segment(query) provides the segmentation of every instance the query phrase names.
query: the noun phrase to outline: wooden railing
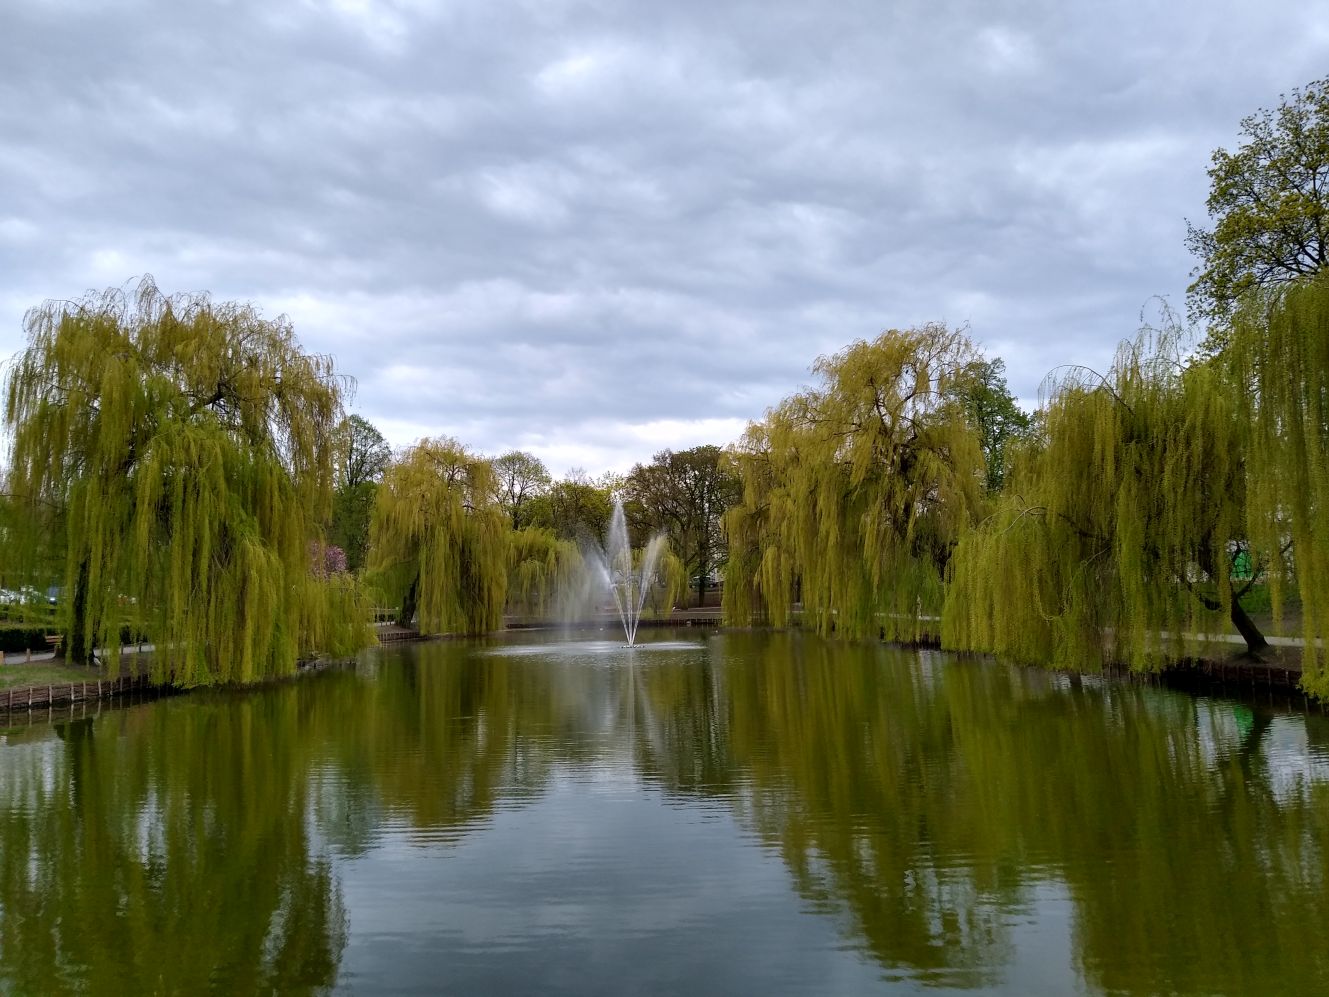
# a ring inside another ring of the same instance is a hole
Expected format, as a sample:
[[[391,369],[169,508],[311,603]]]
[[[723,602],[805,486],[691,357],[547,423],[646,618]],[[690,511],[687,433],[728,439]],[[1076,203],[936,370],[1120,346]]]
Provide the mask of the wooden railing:
[[[151,687],[147,674],[122,676],[112,680],[102,679],[77,683],[57,683],[9,689],[0,692],[0,702],[5,710],[25,709],[84,701],[91,701]]]

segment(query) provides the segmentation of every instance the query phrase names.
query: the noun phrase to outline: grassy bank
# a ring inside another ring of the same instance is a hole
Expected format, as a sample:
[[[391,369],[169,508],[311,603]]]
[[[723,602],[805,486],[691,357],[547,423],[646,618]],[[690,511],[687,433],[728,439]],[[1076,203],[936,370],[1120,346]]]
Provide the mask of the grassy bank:
[[[0,690],[94,682],[108,679],[107,670],[102,666],[85,667],[67,663],[61,659],[49,659],[31,662],[10,662],[0,666]],[[119,676],[136,676],[139,671],[132,657],[126,655],[121,661]]]

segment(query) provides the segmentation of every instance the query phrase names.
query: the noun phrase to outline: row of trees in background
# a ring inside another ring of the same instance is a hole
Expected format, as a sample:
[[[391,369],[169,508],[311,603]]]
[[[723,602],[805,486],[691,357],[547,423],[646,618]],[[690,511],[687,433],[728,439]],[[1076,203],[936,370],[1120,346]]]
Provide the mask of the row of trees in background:
[[[1302,600],[1308,636],[1326,632],[1325,494],[1329,284],[1313,279],[1246,298],[1217,353],[1189,361],[1175,320],[1124,346],[1107,374],[1070,367],[1053,381],[1036,421],[1021,411],[1006,386],[1001,361],[983,357],[964,331],[937,325],[887,333],[815,363],[819,384],[778,404],[733,447],[664,451],[622,476],[553,478],[535,456],[517,451],[487,460],[450,439],[424,440],[398,456],[366,419],[340,416],[340,387],[328,361],[301,353],[288,326],[203,297],[165,298],[146,280],[132,298],[113,293],[31,313],[29,346],[10,371],[5,415],[13,431],[7,564],[64,572],[63,623],[73,658],[116,645],[125,626],[160,645],[156,668],[186,683],[259,678],[288,670],[301,653],[344,653],[364,641],[368,602],[388,599],[424,630],[481,633],[498,628],[505,611],[547,618],[593,598],[585,547],[603,537],[615,501],[622,501],[639,541],[663,531],[674,549],[652,602],[665,611],[685,595],[704,602],[714,572],[724,568],[726,618],[786,625],[796,604],[818,632],[913,639],[940,614],[946,645],[1082,667],[1110,655],[1152,668],[1221,610],[1257,652],[1266,641],[1240,603],[1253,580],[1267,577],[1276,606],[1290,584]],[[1308,685],[1318,690],[1322,670],[1312,641]],[[323,553],[325,540],[346,550],[344,568]],[[1233,585],[1236,554],[1255,569]]]
[[[703,602],[710,578],[723,558],[721,517],[735,483],[726,454],[717,447],[699,447],[683,452],[663,451],[648,465],[637,465],[626,475],[592,480],[578,470],[557,481],[534,455],[516,450],[489,460],[471,453],[453,439],[422,440],[384,468],[367,526],[356,525],[368,538],[367,580],[399,609],[399,622],[417,621],[424,630],[479,633],[497,628],[503,613],[549,619],[583,614],[603,594],[595,580],[595,554],[604,540],[616,502],[623,505],[632,535],[644,545],[654,535],[667,535],[670,547],[648,589],[647,608],[664,613],[686,598],[690,578]]]
[[[583,553],[603,542],[616,501],[623,503],[630,531],[642,544],[658,533],[670,538],[672,553],[665,563],[669,577],[654,601],[658,610],[692,598],[703,604],[724,559],[723,512],[737,497],[737,480],[727,454],[716,445],[661,452],[625,475],[607,474],[595,480],[576,469],[557,481],[537,457],[521,450],[483,459],[452,439],[423,440],[396,457],[381,434],[364,418],[353,414],[342,424],[329,541],[345,550],[348,571],[365,574],[379,594],[397,606],[399,621],[419,621],[427,630],[491,630],[505,608],[513,614],[549,618],[584,608],[593,596]],[[505,587],[493,588],[499,578],[506,578]]]

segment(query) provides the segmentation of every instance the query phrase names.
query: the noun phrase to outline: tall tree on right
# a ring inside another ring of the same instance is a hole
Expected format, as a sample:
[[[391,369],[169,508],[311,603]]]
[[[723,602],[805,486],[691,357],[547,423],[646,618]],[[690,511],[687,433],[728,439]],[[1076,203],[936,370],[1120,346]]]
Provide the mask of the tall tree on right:
[[[942,635],[946,647],[987,652],[1074,669],[1096,669],[1104,660],[1125,661],[1139,670],[1156,669],[1185,655],[1184,634],[1213,631],[1213,611],[1225,611],[1253,654],[1265,649],[1266,639],[1240,606],[1241,584],[1234,584],[1231,555],[1245,538],[1246,454],[1244,427],[1233,388],[1215,361],[1183,365],[1187,342],[1184,329],[1171,325],[1122,344],[1112,368],[1102,373],[1079,367],[1061,368],[1053,379],[1040,422],[993,513],[963,536],[949,566]]]
[[[1248,434],[1247,527],[1254,555],[1269,564],[1270,590],[1277,618],[1285,590],[1292,589],[1300,596],[1304,647],[1303,688],[1314,695],[1329,698],[1329,654],[1320,640],[1329,635],[1329,272],[1315,278],[1250,297],[1234,317],[1229,345],[1220,359],[1227,371]]]
[[[1188,225],[1187,246],[1200,260],[1187,294],[1192,318],[1210,324],[1210,348],[1221,348],[1226,338],[1226,328],[1245,292],[1282,285],[1322,271],[1329,261],[1329,125],[1329,81],[1327,77],[1281,98],[1277,109],[1262,109],[1241,120],[1242,141],[1235,151],[1215,150],[1208,170],[1211,186],[1206,204],[1213,228]]]

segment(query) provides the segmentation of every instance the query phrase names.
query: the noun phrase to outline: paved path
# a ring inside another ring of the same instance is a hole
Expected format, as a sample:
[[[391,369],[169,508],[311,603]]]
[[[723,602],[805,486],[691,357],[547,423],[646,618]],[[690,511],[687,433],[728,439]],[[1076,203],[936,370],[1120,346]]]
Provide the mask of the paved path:
[[[58,655],[53,651],[42,651],[29,654],[25,652],[0,652],[0,665],[8,665],[46,661],[63,660],[63,655]],[[154,645],[147,643],[125,646],[120,649],[121,657],[138,653],[145,653],[154,650]],[[97,651],[95,656],[100,660],[104,660],[108,655],[107,649],[103,648]]]

